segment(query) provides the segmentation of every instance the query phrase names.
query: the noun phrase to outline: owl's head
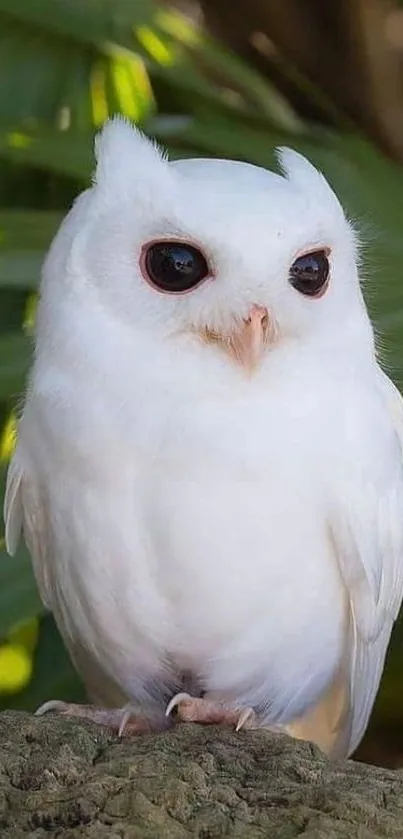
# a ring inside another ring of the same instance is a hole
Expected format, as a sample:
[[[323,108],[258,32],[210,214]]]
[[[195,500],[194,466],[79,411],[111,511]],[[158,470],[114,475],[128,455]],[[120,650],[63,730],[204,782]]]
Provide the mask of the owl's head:
[[[95,142],[97,163],[93,187],[84,195],[80,208],[80,223],[69,254],[69,276],[83,279],[113,316],[134,330],[172,336],[186,333],[207,347],[209,352],[224,353],[228,360],[252,369],[264,354],[289,341],[344,342],[371,335],[357,275],[355,235],[336,197],[323,176],[303,156],[286,148],[277,152],[283,176],[246,163],[212,159],[169,161],[156,145],[123,120],[116,119],[108,123]]]

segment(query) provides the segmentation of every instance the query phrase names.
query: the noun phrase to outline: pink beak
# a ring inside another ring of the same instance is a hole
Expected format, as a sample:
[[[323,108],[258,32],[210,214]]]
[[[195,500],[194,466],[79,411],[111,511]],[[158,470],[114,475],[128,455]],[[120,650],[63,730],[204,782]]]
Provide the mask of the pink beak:
[[[274,323],[265,307],[253,305],[248,316],[239,328],[227,335],[223,335],[206,329],[201,334],[205,341],[219,345],[238,363],[251,372],[260,363],[265,347],[274,339]]]
[[[235,333],[232,340],[237,351],[237,360],[242,364],[251,370],[255,368],[261,360],[268,337],[269,317],[267,309],[263,307],[255,305],[250,311],[249,317],[245,321],[239,332]]]

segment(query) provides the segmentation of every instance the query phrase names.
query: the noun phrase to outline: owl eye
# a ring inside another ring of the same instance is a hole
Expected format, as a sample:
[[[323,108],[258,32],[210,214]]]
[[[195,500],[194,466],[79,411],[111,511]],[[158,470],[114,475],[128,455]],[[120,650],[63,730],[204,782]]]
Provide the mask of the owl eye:
[[[177,242],[161,241],[148,246],[143,256],[143,271],[153,286],[166,293],[183,293],[193,289],[205,279],[209,273],[207,262],[200,250],[189,244]]]
[[[306,296],[313,297],[320,297],[325,291],[328,283],[330,268],[327,254],[324,249],[302,255],[295,260],[290,269],[289,280],[292,286],[298,291]]]

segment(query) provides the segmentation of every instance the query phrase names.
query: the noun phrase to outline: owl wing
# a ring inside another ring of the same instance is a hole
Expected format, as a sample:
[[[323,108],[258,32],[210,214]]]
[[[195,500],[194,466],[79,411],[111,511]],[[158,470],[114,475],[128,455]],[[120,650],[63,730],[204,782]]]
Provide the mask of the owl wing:
[[[46,507],[34,475],[25,468],[22,453],[17,445],[8,470],[4,508],[5,532],[6,548],[11,555],[15,554],[22,531],[31,557],[40,594],[45,606],[50,609],[51,599],[50,576],[54,572],[49,556],[49,529],[46,524]],[[79,230],[92,200],[92,190],[88,189],[79,195],[70,211],[63,221],[52,243],[45,262],[49,263],[49,272],[61,278],[66,275],[66,264],[75,234]]]
[[[379,686],[392,629],[399,612],[403,596],[403,443],[403,401],[399,392],[385,374],[379,369],[379,384],[384,402],[397,434],[398,441],[390,481],[382,479],[382,485],[368,485],[360,472],[351,465],[351,478],[343,496],[339,490],[330,524],[330,533],[340,571],[347,590],[349,606],[349,640],[346,657],[349,683],[349,697],[348,710],[335,745],[336,754],[339,746],[350,755],[358,745],[366,729]],[[377,456],[382,459],[383,453],[381,448]]]
[[[8,470],[4,509],[6,548],[11,555],[15,554],[22,532],[30,554],[39,591],[43,603],[53,614],[75,667],[82,676],[90,700],[101,705],[115,707],[126,704],[127,698],[118,687],[101,668],[100,665],[83,645],[68,617],[68,611],[54,571],[51,552],[50,531],[46,513],[46,503],[34,478],[23,469],[21,453],[17,447]]]
[[[48,535],[46,524],[45,508],[40,496],[40,492],[34,481],[24,472],[20,452],[17,446],[9,466],[7,477],[4,507],[5,535],[6,549],[10,555],[14,555],[23,531],[25,541],[30,554],[39,591],[42,600],[47,609],[51,609],[51,595],[50,580],[51,566],[49,562],[49,554]]]

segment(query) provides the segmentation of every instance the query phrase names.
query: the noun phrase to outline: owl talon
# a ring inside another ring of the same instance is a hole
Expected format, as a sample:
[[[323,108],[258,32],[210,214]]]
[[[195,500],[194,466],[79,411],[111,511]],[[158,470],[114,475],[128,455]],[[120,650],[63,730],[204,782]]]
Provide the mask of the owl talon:
[[[130,703],[121,709],[120,708],[121,718],[118,730],[118,736],[120,739],[123,735],[131,719],[132,718],[136,718],[135,708]]]
[[[249,721],[255,720],[255,714],[252,708],[244,708],[241,712],[237,723],[235,728],[236,732],[240,731],[241,729],[245,727],[246,723]],[[254,727],[250,723],[247,727],[249,728]]]
[[[54,711],[64,716],[90,720],[98,724],[116,731],[120,738],[127,729],[130,734],[151,732],[155,730],[160,730],[161,726],[154,724],[145,717],[139,716],[134,707],[129,704],[121,708],[102,708],[92,705],[82,705],[55,700],[51,700],[42,704],[35,712],[35,716],[42,716],[50,712]]]
[[[49,700],[38,707],[34,713],[35,716],[42,716],[52,711],[57,711],[61,713],[68,713],[69,705],[63,701],[57,700]]]
[[[188,693],[184,692],[179,692],[171,699],[166,709],[165,714],[166,717],[169,717],[172,713],[182,702],[193,701],[192,697]]]
[[[223,703],[206,698],[196,698],[191,696],[187,693],[182,692],[177,694],[172,698],[167,707],[165,712],[166,716],[170,716],[173,710],[176,709],[176,715],[179,721],[184,722],[192,722],[204,724],[221,724],[233,726],[238,732],[245,726],[248,728],[254,727],[252,720],[255,721],[255,715],[252,708],[243,709],[242,711],[227,707]]]

